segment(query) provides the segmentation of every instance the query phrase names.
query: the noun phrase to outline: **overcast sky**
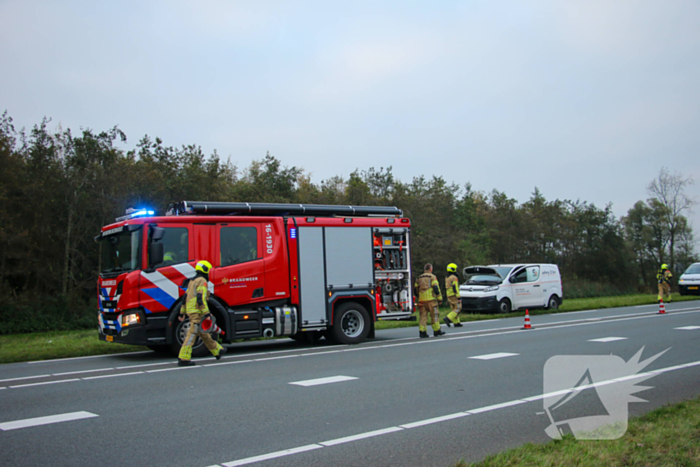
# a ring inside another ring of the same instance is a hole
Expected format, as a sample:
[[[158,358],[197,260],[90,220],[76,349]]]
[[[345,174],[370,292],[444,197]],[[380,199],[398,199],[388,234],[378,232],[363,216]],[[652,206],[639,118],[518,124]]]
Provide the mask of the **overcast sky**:
[[[638,200],[647,198],[646,187],[663,165],[697,181],[687,194],[700,198],[700,2],[694,0],[406,1],[212,1],[56,1],[0,0],[0,112],[6,109],[18,128],[34,126],[45,116],[64,128],[106,130],[117,124],[130,138],[124,149],[132,148],[144,134],[161,137],[166,145],[196,144],[244,168],[269,151],[285,165],[303,168],[316,184],[337,174],[346,178],[352,171],[391,166],[395,175],[405,183],[420,175],[441,175],[448,181],[489,193],[494,188],[523,203],[537,186],[547,199],[580,199],[603,207],[610,202],[619,218]],[[694,214],[695,228],[700,228],[700,215]]]

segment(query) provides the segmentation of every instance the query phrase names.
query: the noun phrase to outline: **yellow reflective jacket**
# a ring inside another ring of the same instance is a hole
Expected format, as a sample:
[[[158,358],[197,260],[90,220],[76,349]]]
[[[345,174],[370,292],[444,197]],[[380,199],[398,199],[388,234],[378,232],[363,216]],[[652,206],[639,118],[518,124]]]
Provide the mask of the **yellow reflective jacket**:
[[[459,298],[460,296],[458,278],[455,273],[450,275],[445,278],[445,282],[446,294],[448,298],[453,296]]]
[[[185,305],[183,313],[208,313],[209,311],[207,301],[209,297],[208,282],[205,278],[198,276],[190,281],[187,291],[185,301]],[[203,304],[201,306],[197,304],[197,294],[201,294]]]
[[[441,301],[442,297],[437,279],[433,274],[427,272],[418,277],[415,284],[415,288],[417,289],[419,297],[419,301],[430,301],[437,300]]]
[[[657,279],[659,283],[666,282],[670,284],[670,279],[672,275],[671,271],[667,269],[660,269],[657,274]]]

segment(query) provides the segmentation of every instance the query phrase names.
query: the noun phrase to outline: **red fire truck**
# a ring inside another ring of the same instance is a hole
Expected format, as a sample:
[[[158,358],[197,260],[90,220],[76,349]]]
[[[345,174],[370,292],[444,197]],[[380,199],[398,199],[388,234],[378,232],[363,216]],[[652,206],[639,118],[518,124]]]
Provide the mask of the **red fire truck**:
[[[219,338],[224,344],[243,339],[287,336],[304,342],[314,342],[323,336],[337,343],[354,344],[374,336],[375,320],[408,318],[413,310],[410,253],[410,223],[396,207],[387,207],[185,201],[171,205],[165,216],[154,216],[151,210],[128,210],[127,215],[104,227],[95,240],[101,242],[101,270],[98,281],[99,335],[101,340],[147,346],[154,350],[178,351],[190,322],[177,320],[189,279],[194,278],[196,261],[207,260],[214,266],[209,276],[210,310],[217,324],[224,332]],[[192,352],[196,356],[205,355],[207,351],[199,339]]]

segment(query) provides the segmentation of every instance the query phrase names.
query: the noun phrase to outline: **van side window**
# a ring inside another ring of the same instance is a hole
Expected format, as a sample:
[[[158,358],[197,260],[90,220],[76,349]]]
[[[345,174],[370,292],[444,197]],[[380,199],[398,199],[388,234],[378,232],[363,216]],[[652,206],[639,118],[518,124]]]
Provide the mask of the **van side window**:
[[[253,260],[258,259],[257,236],[257,229],[254,227],[222,227],[220,231],[220,244],[221,266],[228,266]]]
[[[527,272],[525,269],[521,269],[523,270],[518,271],[515,275],[511,277],[510,282],[513,283],[522,283],[526,282],[527,278]]]
[[[165,246],[163,247],[164,255],[163,262],[156,266],[166,266],[179,263],[183,263],[188,261],[188,229],[185,227],[163,227],[164,235],[160,242]]]
[[[540,274],[539,275],[540,270],[539,266],[532,266],[534,267],[530,267],[526,268],[527,272],[526,282],[535,282],[539,280]]]

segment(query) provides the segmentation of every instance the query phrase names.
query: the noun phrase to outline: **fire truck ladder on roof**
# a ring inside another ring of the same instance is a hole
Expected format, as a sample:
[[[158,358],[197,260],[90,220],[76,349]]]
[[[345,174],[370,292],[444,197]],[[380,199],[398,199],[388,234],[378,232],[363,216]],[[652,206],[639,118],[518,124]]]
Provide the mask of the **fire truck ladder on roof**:
[[[270,203],[219,202],[183,201],[178,203],[171,204],[168,214],[173,215],[191,214],[208,215],[301,215],[327,217],[334,216],[365,216],[388,217],[403,217],[403,212],[396,207],[382,206],[354,206],[332,205],[298,204]]]

